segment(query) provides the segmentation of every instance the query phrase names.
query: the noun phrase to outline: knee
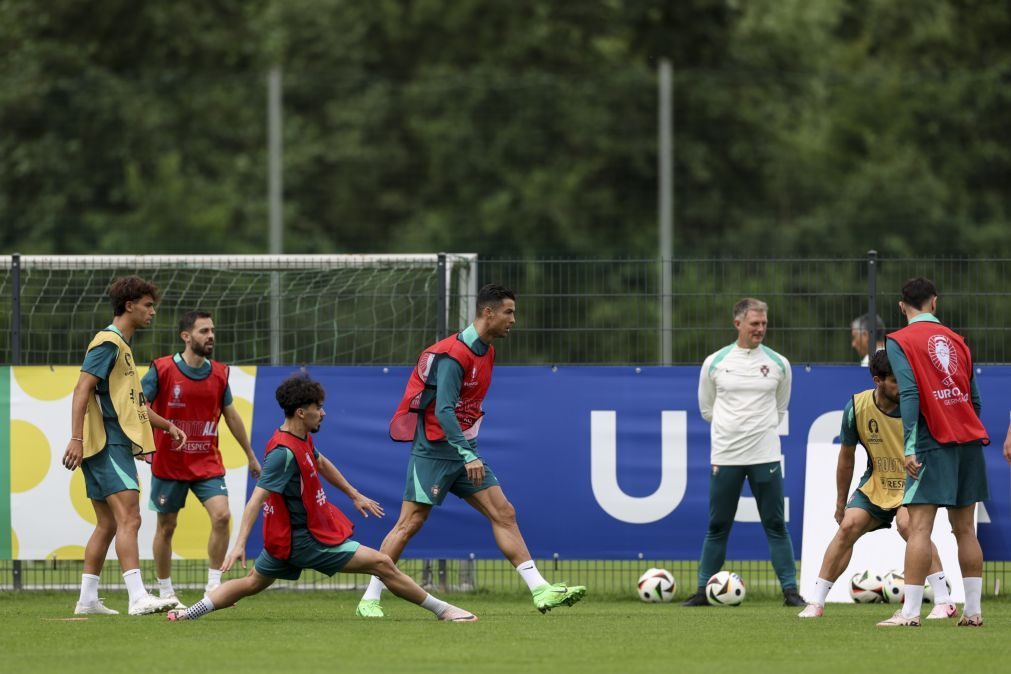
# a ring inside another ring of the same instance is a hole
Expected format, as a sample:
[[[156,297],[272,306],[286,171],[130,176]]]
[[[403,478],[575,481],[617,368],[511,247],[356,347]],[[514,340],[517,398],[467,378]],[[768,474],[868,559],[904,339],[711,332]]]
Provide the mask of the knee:
[[[707,535],[711,538],[719,538],[728,536],[732,526],[732,519],[715,518],[711,518],[708,525]]]
[[[110,540],[117,534],[117,525],[115,521],[99,521],[95,528],[95,534],[99,537],[106,540]]]
[[[839,527],[838,535],[842,540],[847,542],[856,540],[863,533],[862,528],[852,522],[844,520]],[[899,532],[905,537],[901,528],[900,527]]]
[[[141,523],[141,518],[139,512],[135,513],[130,513],[120,518],[117,522],[117,533],[129,536],[135,536],[139,530]]]
[[[507,527],[516,525],[516,511],[513,505],[509,501],[505,501],[496,511],[491,514],[491,518],[496,524]]]
[[[162,537],[171,538],[175,532],[177,524],[176,521],[172,520],[159,519],[157,523],[157,534]]]
[[[373,565],[373,570],[374,574],[384,578],[388,577],[396,572],[396,565],[388,554],[379,552]]]
[[[223,529],[227,529],[230,523],[231,516],[229,510],[225,510],[220,512],[211,513],[211,522],[212,528],[220,530]]]

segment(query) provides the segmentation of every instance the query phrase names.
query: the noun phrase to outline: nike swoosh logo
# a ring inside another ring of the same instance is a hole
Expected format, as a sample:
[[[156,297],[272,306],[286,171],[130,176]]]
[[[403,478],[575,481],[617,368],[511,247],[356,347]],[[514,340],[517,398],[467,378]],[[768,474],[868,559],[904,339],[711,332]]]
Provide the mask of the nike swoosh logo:
[[[776,472],[776,471],[778,467],[775,467],[769,470],[770,474]]]

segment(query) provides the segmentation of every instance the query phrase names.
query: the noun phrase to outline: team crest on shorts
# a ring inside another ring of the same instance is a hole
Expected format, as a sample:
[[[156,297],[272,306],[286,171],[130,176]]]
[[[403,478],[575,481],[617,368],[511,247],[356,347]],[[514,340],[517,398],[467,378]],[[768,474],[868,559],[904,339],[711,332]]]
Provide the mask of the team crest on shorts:
[[[167,501],[167,497],[163,494],[158,496],[158,502],[160,506],[164,506],[165,505]]]
[[[440,493],[440,489],[438,485],[433,485],[430,491],[433,497],[437,497]]]

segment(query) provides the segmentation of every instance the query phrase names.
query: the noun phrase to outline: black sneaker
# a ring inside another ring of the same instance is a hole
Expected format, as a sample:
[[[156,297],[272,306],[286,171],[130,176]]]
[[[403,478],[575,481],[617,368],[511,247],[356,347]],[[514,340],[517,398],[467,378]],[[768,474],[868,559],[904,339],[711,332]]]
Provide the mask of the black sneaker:
[[[694,594],[687,598],[681,605],[687,607],[702,606],[708,606],[710,605],[703,590],[699,590]]]
[[[808,604],[795,588],[791,588],[783,591],[784,601],[784,606],[799,607],[804,607]]]

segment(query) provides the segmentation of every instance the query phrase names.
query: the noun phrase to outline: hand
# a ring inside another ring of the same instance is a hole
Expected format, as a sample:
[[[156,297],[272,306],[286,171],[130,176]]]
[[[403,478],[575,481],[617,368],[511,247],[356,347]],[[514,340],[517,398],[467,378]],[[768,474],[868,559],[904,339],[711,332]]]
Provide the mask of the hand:
[[[908,475],[914,480],[918,479],[918,474],[922,466],[922,465],[917,459],[916,454],[905,457],[905,468]]]
[[[474,486],[480,486],[483,482],[485,471],[483,463],[480,459],[476,459],[465,464],[468,477]]]
[[[233,549],[228,552],[223,562],[220,570],[224,573],[230,570],[236,561],[241,561],[241,565],[243,569],[246,569],[245,543],[240,544],[237,543]]]
[[[248,466],[250,475],[255,479],[259,478],[262,471],[261,465],[255,457],[256,456],[250,456]]]
[[[351,498],[354,507],[367,519],[370,512],[380,519],[384,516],[384,510],[378,502],[361,494],[357,490]]]
[[[67,446],[62,462],[67,469],[72,471],[79,467],[83,459],[83,444],[81,440],[71,439]]]
[[[837,523],[841,525],[845,512],[846,506],[846,502],[838,503],[837,502],[834,518]]]
[[[1006,461],[1011,465],[1011,430],[1010,428],[1004,443],[1003,450],[1003,454]]]
[[[174,448],[178,449],[184,446],[187,441],[187,436],[183,431],[173,424],[170,424],[166,432],[176,441]]]

